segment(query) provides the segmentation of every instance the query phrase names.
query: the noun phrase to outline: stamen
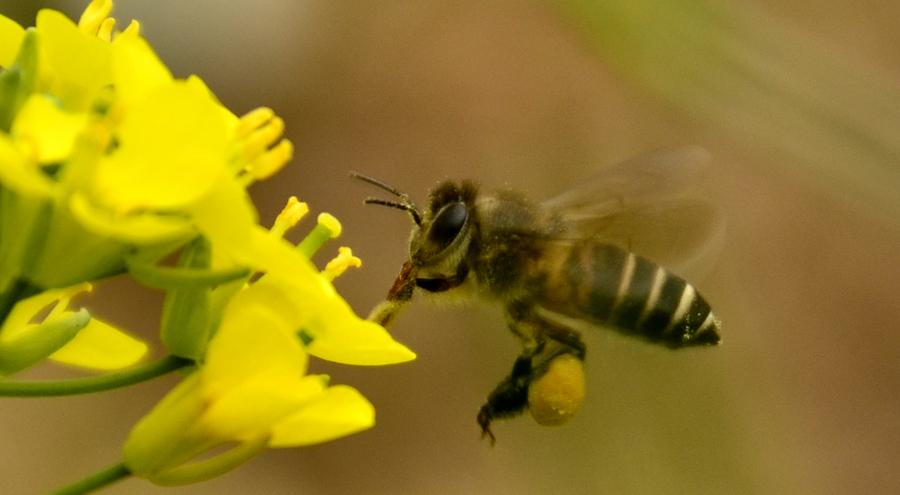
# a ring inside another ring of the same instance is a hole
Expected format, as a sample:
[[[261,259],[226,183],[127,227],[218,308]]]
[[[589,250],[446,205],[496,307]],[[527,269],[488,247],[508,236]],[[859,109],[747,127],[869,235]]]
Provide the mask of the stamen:
[[[322,273],[323,276],[330,281],[332,281],[343,273],[350,267],[361,267],[362,263],[361,259],[355,256],[353,256],[352,251],[349,247],[340,247],[338,251],[338,255],[330,261],[328,263]]]
[[[140,36],[140,23],[136,20],[132,20],[123,32],[122,32],[117,36],[136,36],[134,37]]]
[[[263,180],[268,178],[282,169],[293,157],[293,145],[288,139],[282,139],[278,144],[262,154],[251,163],[246,169],[246,173],[251,176],[255,180]]]
[[[103,41],[110,42],[112,38],[112,33],[116,22],[114,18],[106,18],[101,24],[97,33],[97,37]]]
[[[259,156],[270,146],[281,138],[284,130],[284,121],[279,117],[275,116],[262,126],[253,131],[245,140],[243,145],[244,155],[245,159],[249,162],[254,160]]]
[[[272,109],[265,107],[259,107],[249,112],[240,118],[237,128],[235,130],[235,137],[238,139],[243,139],[250,135],[250,133],[260,127],[273,118],[276,115]]]
[[[87,34],[96,35],[101,25],[109,15],[113,8],[113,0],[92,0],[90,4],[86,7],[81,16],[78,23],[79,29]]]
[[[295,196],[291,196],[286,205],[277,217],[270,231],[274,235],[278,237],[283,237],[285,233],[296,225],[309,211],[308,205],[304,202],[300,202]]]

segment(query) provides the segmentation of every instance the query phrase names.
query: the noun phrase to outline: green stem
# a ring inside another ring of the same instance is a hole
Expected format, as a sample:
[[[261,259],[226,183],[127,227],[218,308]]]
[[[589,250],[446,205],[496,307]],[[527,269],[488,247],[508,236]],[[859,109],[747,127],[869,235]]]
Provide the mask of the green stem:
[[[121,462],[95,473],[77,482],[67,486],[55,492],[54,495],[78,495],[88,493],[106,486],[123,479],[131,475],[130,470]]]
[[[168,356],[159,360],[125,371],[98,376],[61,380],[22,382],[0,380],[0,396],[31,397],[62,396],[91,393],[118,388],[146,381],[192,364],[194,361],[174,356]]]

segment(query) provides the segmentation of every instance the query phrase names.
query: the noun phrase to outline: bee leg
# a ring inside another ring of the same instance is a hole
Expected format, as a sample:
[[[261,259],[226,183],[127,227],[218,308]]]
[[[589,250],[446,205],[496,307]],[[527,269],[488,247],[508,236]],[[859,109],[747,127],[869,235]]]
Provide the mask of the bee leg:
[[[370,313],[367,319],[375,322],[383,326],[388,326],[400,311],[408,302],[412,297],[416,285],[415,272],[413,265],[408,261],[404,263],[394,283],[388,293],[387,299],[375,307]]]
[[[496,440],[490,426],[492,420],[515,416],[525,411],[529,406],[529,385],[546,373],[550,363],[563,354],[571,354],[584,361],[587,349],[578,332],[560,324],[549,321],[534,314],[526,304],[514,304],[507,308],[507,321],[511,330],[522,341],[524,350],[514,363],[512,371],[492,392],[478,413],[477,420],[482,430],[482,437],[489,437],[493,446]]]
[[[555,353],[549,357],[548,361],[562,353],[568,352],[574,355],[583,361],[586,354],[586,346],[582,340],[578,332],[562,326],[541,320],[540,327],[545,336],[560,344],[566,348],[560,352]]]
[[[532,377],[532,359],[535,351],[526,351],[516,359],[511,372],[489,395],[486,403],[481,407],[477,416],[477,421],[482,430],[482,438],[489,437],[493,447],[497,439],[489,427],[494,419],[514,416],[521,413],[527,408],[528,394],[528,386]]]

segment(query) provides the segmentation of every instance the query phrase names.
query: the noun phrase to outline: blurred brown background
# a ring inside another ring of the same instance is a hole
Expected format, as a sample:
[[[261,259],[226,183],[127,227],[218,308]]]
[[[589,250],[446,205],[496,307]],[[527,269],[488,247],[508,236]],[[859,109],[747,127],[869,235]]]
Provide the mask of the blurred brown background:
[[[761,118],[752,95],[731,107],[728,97],[694,111],[692,103],[654,90],[660,81],[643,80],[614,63],[553,3],[533,0],[459,1],[389,0],[380,2],[262,0],[253,2],[118,0],[115,16],[123,26],[131,18],[141,19],[145,34],[176,75],[200,74],[223,102],[239,114],[260,105],[272,106],[287,121],[287,134],[298,147],[294,163],[272,180],[253,187],[262,217],[267,224],[290,194],[308,201],[314,210],[334,213],[343,221],[346,235],[340,240],[364,259],[364,269],[346,274],[336,285],[362,315],[384,295],[405,256],[408,218],[386,209],[363,207],[360,201],[372,191],[347,178],[348,169],[384,178],[422,199],[428,188],[446,176],[478,179],[486,189],[511,185],[543,198],[590,174],[593,169],[662,146],[698,143],[716,155],[710,195],[730,216],[727,245],[708,278],[697,283],[724,322],[724,345],[716,349],[672,352],[608,334],[588,335],[588,399],[580,417],[558,430],[538,427],[529,417],[497,425],[498,445],[492,449],[481,440],[473,417],[495,383],[507,372],[517,350],[497,307],[444,308],[417,303],[401,316],[393,334],[418,352],[419,360],[393,368],[350,368],[313,363],[337,382],[357,386],[377,406],[378,424],[373,430],[321,446],[266,453],[224,477],[168,493],[888,493],[900,490],[900,222],[890,201],[900,200],[900,185],[866,173],[867,151],[891,150],[900,143],[897,122],[856,113],[851,123],[839,119],[828,139],[805,131],[778,131],[780,140],[752,130],[785,122],[775,113]],[[163,395],[173,379],[83,398],[0,400],[0,493],[42,493],[115,462],[131,425]],[[740,12],[745,6],[765,39],[769,18],[836,59],[863,67],[896,92],[900,79],[900,8],[891,0],[767,1],[727,4]],[[157,322],[159,295],[114,280],[94,298],[96,313],[152,338]],[[835,71],[832,103],[858,107],[852,98],[868,94],[870,107],[897,110],[893,93],[868,90],[866,77],[844,87],[841,71]],[[30,26],[38,8],[52,7],[77,17],[86,2],[0,1],[0,12]],[[163,493],[143,480],[126,480],[105,493]],[[818,175],[817,156],[840,156],[843,175]],[[781,73],[749,73],[763,83],[778,87]],[[896,191],[897,198],[866,194],[867,186]],[[810,77],[809,94],[834,81]],[[723,68],[710,64],[704,72],[714,81]],[[888,152],[885,166],[900,167],[900,158]],[[868,124],[881,133],[866,142]],[[809,106],[809,119],[816,123],[818,106]]]

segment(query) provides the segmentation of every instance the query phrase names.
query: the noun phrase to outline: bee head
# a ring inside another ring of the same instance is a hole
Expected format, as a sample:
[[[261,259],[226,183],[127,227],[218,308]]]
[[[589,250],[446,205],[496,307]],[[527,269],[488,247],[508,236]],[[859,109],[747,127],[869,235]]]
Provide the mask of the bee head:
[[[432,190],[429,196],[429,206],[425,213],[420,226],[414,230],[410,242],[410,255],[413,262],[419,266],[441,264],[448,258],[456,262],[460,260],[468,243],[472,220],[472,208],[477,191],[476,185],[466,180],[460,184],[447,181]]]
[[[429,205],[424,214],[413,204],[408,195],[377,179],[351,171],[351,176],[375,186],[397,197],[396,201],[371,197],[366,199],[366,204],[375,204],[407,211],[415,224],[412,231],[409,251],[411,260],[415,266],[431,268],[439,272],[448,269],[453,272],[464,257],[471,235],[472,214],[477,188],[472,182],[464,181],[459,184],[447,181],[432,190],[429,196]]]

